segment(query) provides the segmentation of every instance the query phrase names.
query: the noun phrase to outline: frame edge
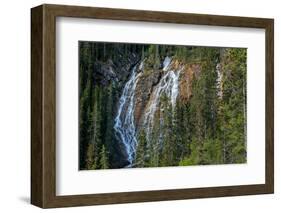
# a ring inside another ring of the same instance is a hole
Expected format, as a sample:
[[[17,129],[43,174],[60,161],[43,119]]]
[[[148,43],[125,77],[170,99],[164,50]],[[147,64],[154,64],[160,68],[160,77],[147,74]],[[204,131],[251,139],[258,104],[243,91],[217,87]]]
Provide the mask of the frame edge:
[[[42,125],[42,89],[43,56],[43,7],[42,5],[31,9],[31,204],[39,207],[43,207],[44,200],[43,173],[42,160],[43,154]]]
[[[266,184],[268,193],[274,193],[274,19],[269,19],[267,23],[265,35],[266,43],[266,69],[265,73],[266,77],[266,118],[265,122],[266,126],[266,135],[265,139],[266,143]]]

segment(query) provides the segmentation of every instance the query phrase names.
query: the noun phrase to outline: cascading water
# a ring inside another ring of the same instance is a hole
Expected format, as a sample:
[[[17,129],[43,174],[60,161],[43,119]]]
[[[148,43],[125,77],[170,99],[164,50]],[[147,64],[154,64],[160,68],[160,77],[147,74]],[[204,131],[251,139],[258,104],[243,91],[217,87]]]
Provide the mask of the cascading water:
[[[178,91],[179,85],[179,80],[180,72],[182,71],[183,67],[178,70],[175,70],[171,69],[171,58],[167,57],[166,57],[163,63],[163,71],[165,71],[165,73],[163,77],[162,77],[160,81],[154,89],[151,95],[149,103],[149,107],[147,109],[145,113],[144,120],[144,125],[146,129],[146,136],[149,141],[152,131],[153,125],[155,112],[159,106],[161,95],[164,94],[169,98],[173,109],[174,109],[179,90]]]
[[[217,95],[220,97],[218,98],[222,98],[223,93],[222,88],[222,81],[223,75],[221,71],[221,65],[219,62],[216,66],[217,78],[216,83],[217,81],[217,88],[218,90]]]
[[[124,145],[126,151],[128,164],[127,167],[131,167],[133,163],[136,151],[137,144],[135,120],[134,118],[135,104],[135,93],[136,87],[143,70],[144,61],[137,65],[132,68],[132,73],[128,81],[125,85],[120,98],[119,102],[119,106],[115,120],[114,128],[117,136]],[[150,99],[147,105],[146,110],[143,116],[143,123],[142,127],[144,127],[146,132],[146,136],[149,141],[153,125],[154,117],[155,113],[159,106],[160,100],[162,94],[166,94],[170,101],[173,109],[174,109],[179,91],[179,79],[180,73],[183,67],[177,70],[172,69],[171,66],[172,59],[167,56],[163,62],[163,69],[164,73],[159,82],[155,87],[154,85],[153,91],[150,95]],[[138,73],[136,72],[137,68],[142,71]]]
[[[117,134],[120,138],[125,147],[127,155],[127,159],[129,163],[128,168],[132,165],[134,159],[136,144],[137,146],[136,131],[134,120],[134,105],[135,91],[137,83],[139,78],[142,73],[136,73],[137,65],[132,68],[132,73],[122,92],[121,98],[120,98],[119,102],[119,106],[116,118],[115,119],[115,123],[114,128]]]

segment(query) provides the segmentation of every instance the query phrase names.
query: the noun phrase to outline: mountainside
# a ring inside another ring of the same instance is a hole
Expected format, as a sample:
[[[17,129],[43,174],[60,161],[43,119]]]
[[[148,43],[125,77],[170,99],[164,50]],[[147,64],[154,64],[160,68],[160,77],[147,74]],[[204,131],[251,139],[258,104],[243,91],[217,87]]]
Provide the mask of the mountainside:
[[[80,117],[79,121],[80,133],[80,169],[99,169],[133,167],[147,167],[236,163],[246,163],[246,49],[236,48],[187,47],[181,46],[129,44],[80,42],[79,47],[80,67],[79,71],[80,91],[79,95]]]

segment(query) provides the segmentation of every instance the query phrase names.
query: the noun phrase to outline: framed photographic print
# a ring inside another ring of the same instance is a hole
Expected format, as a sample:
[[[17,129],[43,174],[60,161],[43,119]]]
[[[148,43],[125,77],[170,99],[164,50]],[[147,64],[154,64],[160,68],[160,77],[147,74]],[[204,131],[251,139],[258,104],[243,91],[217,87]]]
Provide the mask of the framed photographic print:
[[[178,13],[55,5],[42,5],[31,9],[31,87],[32,124],[31,141],[31,204],[44,208],[184,199],[274,193],[274,23],[272,19]]]

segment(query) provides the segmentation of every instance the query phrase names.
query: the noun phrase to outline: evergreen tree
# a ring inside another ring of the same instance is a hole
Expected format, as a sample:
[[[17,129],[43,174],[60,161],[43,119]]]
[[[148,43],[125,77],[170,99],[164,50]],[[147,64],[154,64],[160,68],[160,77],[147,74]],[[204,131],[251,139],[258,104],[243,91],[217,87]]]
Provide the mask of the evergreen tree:
[[[94,144],[90,143],[88,147],[87,153],[86,168],[89,169],[95,169],[97,168],[96,161],[96,153]]]
[[[146,133],[142,130],[139,134],[138,138],[138,142],[136,152],[135,163],[137,167],[145,167],[147,164],[147,142],[145,134]]]
[[[172,166],[175,164],[175,160],[176,156],[175,157],[176,145],[176,136],[173,131],[173,113],[172,106],[169,102],[167,98],[167,96],[163,96],[161,101],[164,107],[164,124],[163,135],[163,145],[160,162],[162,166]]]
[[[100,104],[101,98],[100,89],[99,87],[95,87],[94,92],[93,110],[91,114],[91,121],[90,130],[88,134],[91,136],[90,141],[93,145],[94,153],[94,167],[97,168],[98,168],[100,158],[99,154],[99,150],[101,149],[102,142],[101,137],[102,128],[101,130],[101,120],[102,122],[101,115],[101,108]]]
[[[100,162],[100,169],[108,169],[109,167],[108,157],[108,153],[106,149],[105,145],[102,145],[101,153],[100,154],[100,159],[101,157]]]
[[[106,124],[105,139],[105,143],[107,146],[108,147],[112,147],[113,135],[114,137],[113,132],[114,131],[113,128],[114,122],[113,117],[114,119],[113,110],[113,89],[112,84],[110,84],[107,89],[107,96],[106,113]]]

